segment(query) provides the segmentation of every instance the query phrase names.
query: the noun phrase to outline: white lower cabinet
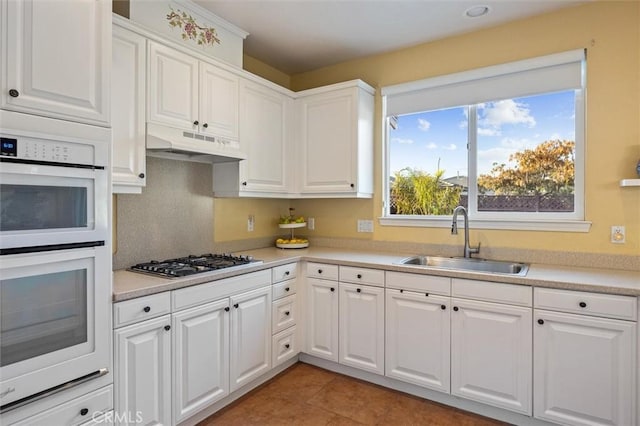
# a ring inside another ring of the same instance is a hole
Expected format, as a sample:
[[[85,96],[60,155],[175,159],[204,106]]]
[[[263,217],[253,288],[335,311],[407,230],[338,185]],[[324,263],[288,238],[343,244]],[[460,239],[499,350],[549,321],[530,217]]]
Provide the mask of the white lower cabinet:
[[[230,391],[234,391],[270,370],[271,366],[271,342],[272,338],[271,331],[271,287],[267,286],[235,296],[231,296],[231,326],[230,383]]]
[[[636,339],[636,323],[632,322],[540,310],[536,310],[534,328],[534,416],[540,419],[567,425],[618,425],[623,426],[635,424],[635,411],[638,401],[635,389],[636,365],[635,351]]]
[[[384,374],[384,288],[355,284],[348,284],[340,282],[339,287],[339,363],[379,374]]]
[[[428,388],[449,393],[450,385],[450,298],[423,293],[393,289],[386,289],[386,342],[385,365],[386,376]]]
[[[307,291],[307,304],[306,309],[307,313],[306,344],[306,352],[311,355],[337,362],[339,361],[338,346],[339,343],[338,338],[338,283],[335,281],[313,278],[308,278],[307,281],[308,286]]]
[[[275,335],[274,334],[272,344],[272,363],[274,368],[297,355],[299,352],[299,346],[297,338],[297,329],[295,325]]]
[[[452,298],[453,311],[451,315],[451,394],[531,416],[531,408],[532,334],[532,308]]]
[[[168,425],[172,424],[171,405],[171,315],[166,315],[161,317],[145,321],[115,330],[114,334],[115,356],[115,407],[114,412],[118,414],[116,424],[139,424]]]
[[[222,300],[179,312],[173,315],[174,342],[173,363],[173,410],[175,425],[206,407],[229,395],[229,298]]]

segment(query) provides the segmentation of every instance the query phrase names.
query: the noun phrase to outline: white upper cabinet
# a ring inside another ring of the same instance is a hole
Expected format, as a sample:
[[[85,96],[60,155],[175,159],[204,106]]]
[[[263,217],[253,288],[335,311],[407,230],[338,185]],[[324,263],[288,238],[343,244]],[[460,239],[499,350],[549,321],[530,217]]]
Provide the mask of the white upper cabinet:
[[[239,77],[236,75],[199,60],[192,56],[153,42],[149,42],[149,100],[148,121],[205,134],[211,134],[219,137],[237,140],[238,136],[239,94]]]
[[[374,89],[360,81],[352,81],[301,92],[297,100],[298,126],[298,135],[297,140],[300,150],[298,179],[299,191],[303,197],[358,197],[371,198],[373,191],[373,149]]]
[[[1,7],[2,47],[2,89],[0,97],[1,108],[25,113],[102,126],[109,126],[110,120],[111,18],[111,0],[70,0],[48,1],[27,0],[21,1],[2,1]]]
[[[292,98],[267,86],[243,79],[240,83],[240,123],[239,138],[242,151],[249,157],[239,163],[222,163],[214,165],[213,185],[215,196],[242,196],[285,197],[292,192],[291,185],[293,175],[290,171],[293,154],[289,136],[293,103]]]
[[[113,193],[125,193],[140,192],[146,181],[145,174],[146,163],[145,142],[145,89],[146,75],[145,71],[146,57],[146,39],[141,36],[118,26],[113,26],[113,60],[111,93],[112,105],[111,116],[113,141],[112,170]]]
[[[192,130],[198,130],[198,92],[199,62],[196,58],[150,41],[149,46],[149,96],[148,121],[180,128]]]
[[[234,139],[238,139],[239,111],[239,80],[238,76],[211,65],[200,62],[199,113],[198,117],[201,133],[211,133],[215,135]]]

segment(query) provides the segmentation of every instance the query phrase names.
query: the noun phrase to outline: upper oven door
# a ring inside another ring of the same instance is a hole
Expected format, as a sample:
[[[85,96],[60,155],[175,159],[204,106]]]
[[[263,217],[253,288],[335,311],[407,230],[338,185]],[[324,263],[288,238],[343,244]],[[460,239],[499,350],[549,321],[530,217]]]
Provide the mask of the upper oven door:
[[[9,253],[11,249],[97,242],[105,241],[107,237],[107,212],[103,205],[108,196],[107,172],[103,169],[83,168],[37,164],[25,164],[8,162],[4,159],[0,176],[0,248],[4,254]]]

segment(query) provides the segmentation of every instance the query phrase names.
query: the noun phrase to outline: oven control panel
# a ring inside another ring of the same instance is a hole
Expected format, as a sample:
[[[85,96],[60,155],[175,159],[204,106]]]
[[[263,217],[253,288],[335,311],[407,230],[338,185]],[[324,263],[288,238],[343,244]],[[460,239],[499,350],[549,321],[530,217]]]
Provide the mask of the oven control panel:
[[[94,164],[94,147],[90,145],[54,140],[47,140],[34,138],[3,136],[0,139],[0,156],[5,157],[13,157],[21,159],[43,162],[50,162],[74,164],[83,164],[90,165]]]

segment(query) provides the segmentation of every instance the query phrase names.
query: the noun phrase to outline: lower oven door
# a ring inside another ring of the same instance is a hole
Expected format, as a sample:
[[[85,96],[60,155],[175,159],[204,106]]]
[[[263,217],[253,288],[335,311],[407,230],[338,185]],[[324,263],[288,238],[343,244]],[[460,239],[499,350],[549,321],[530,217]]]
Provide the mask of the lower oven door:
[[[111,289],[109,269],[109,252],[105,246],[79,249],[1,256],[0,262],[0,405],[6,410],[7,405],[109,367],[109,301]]]

